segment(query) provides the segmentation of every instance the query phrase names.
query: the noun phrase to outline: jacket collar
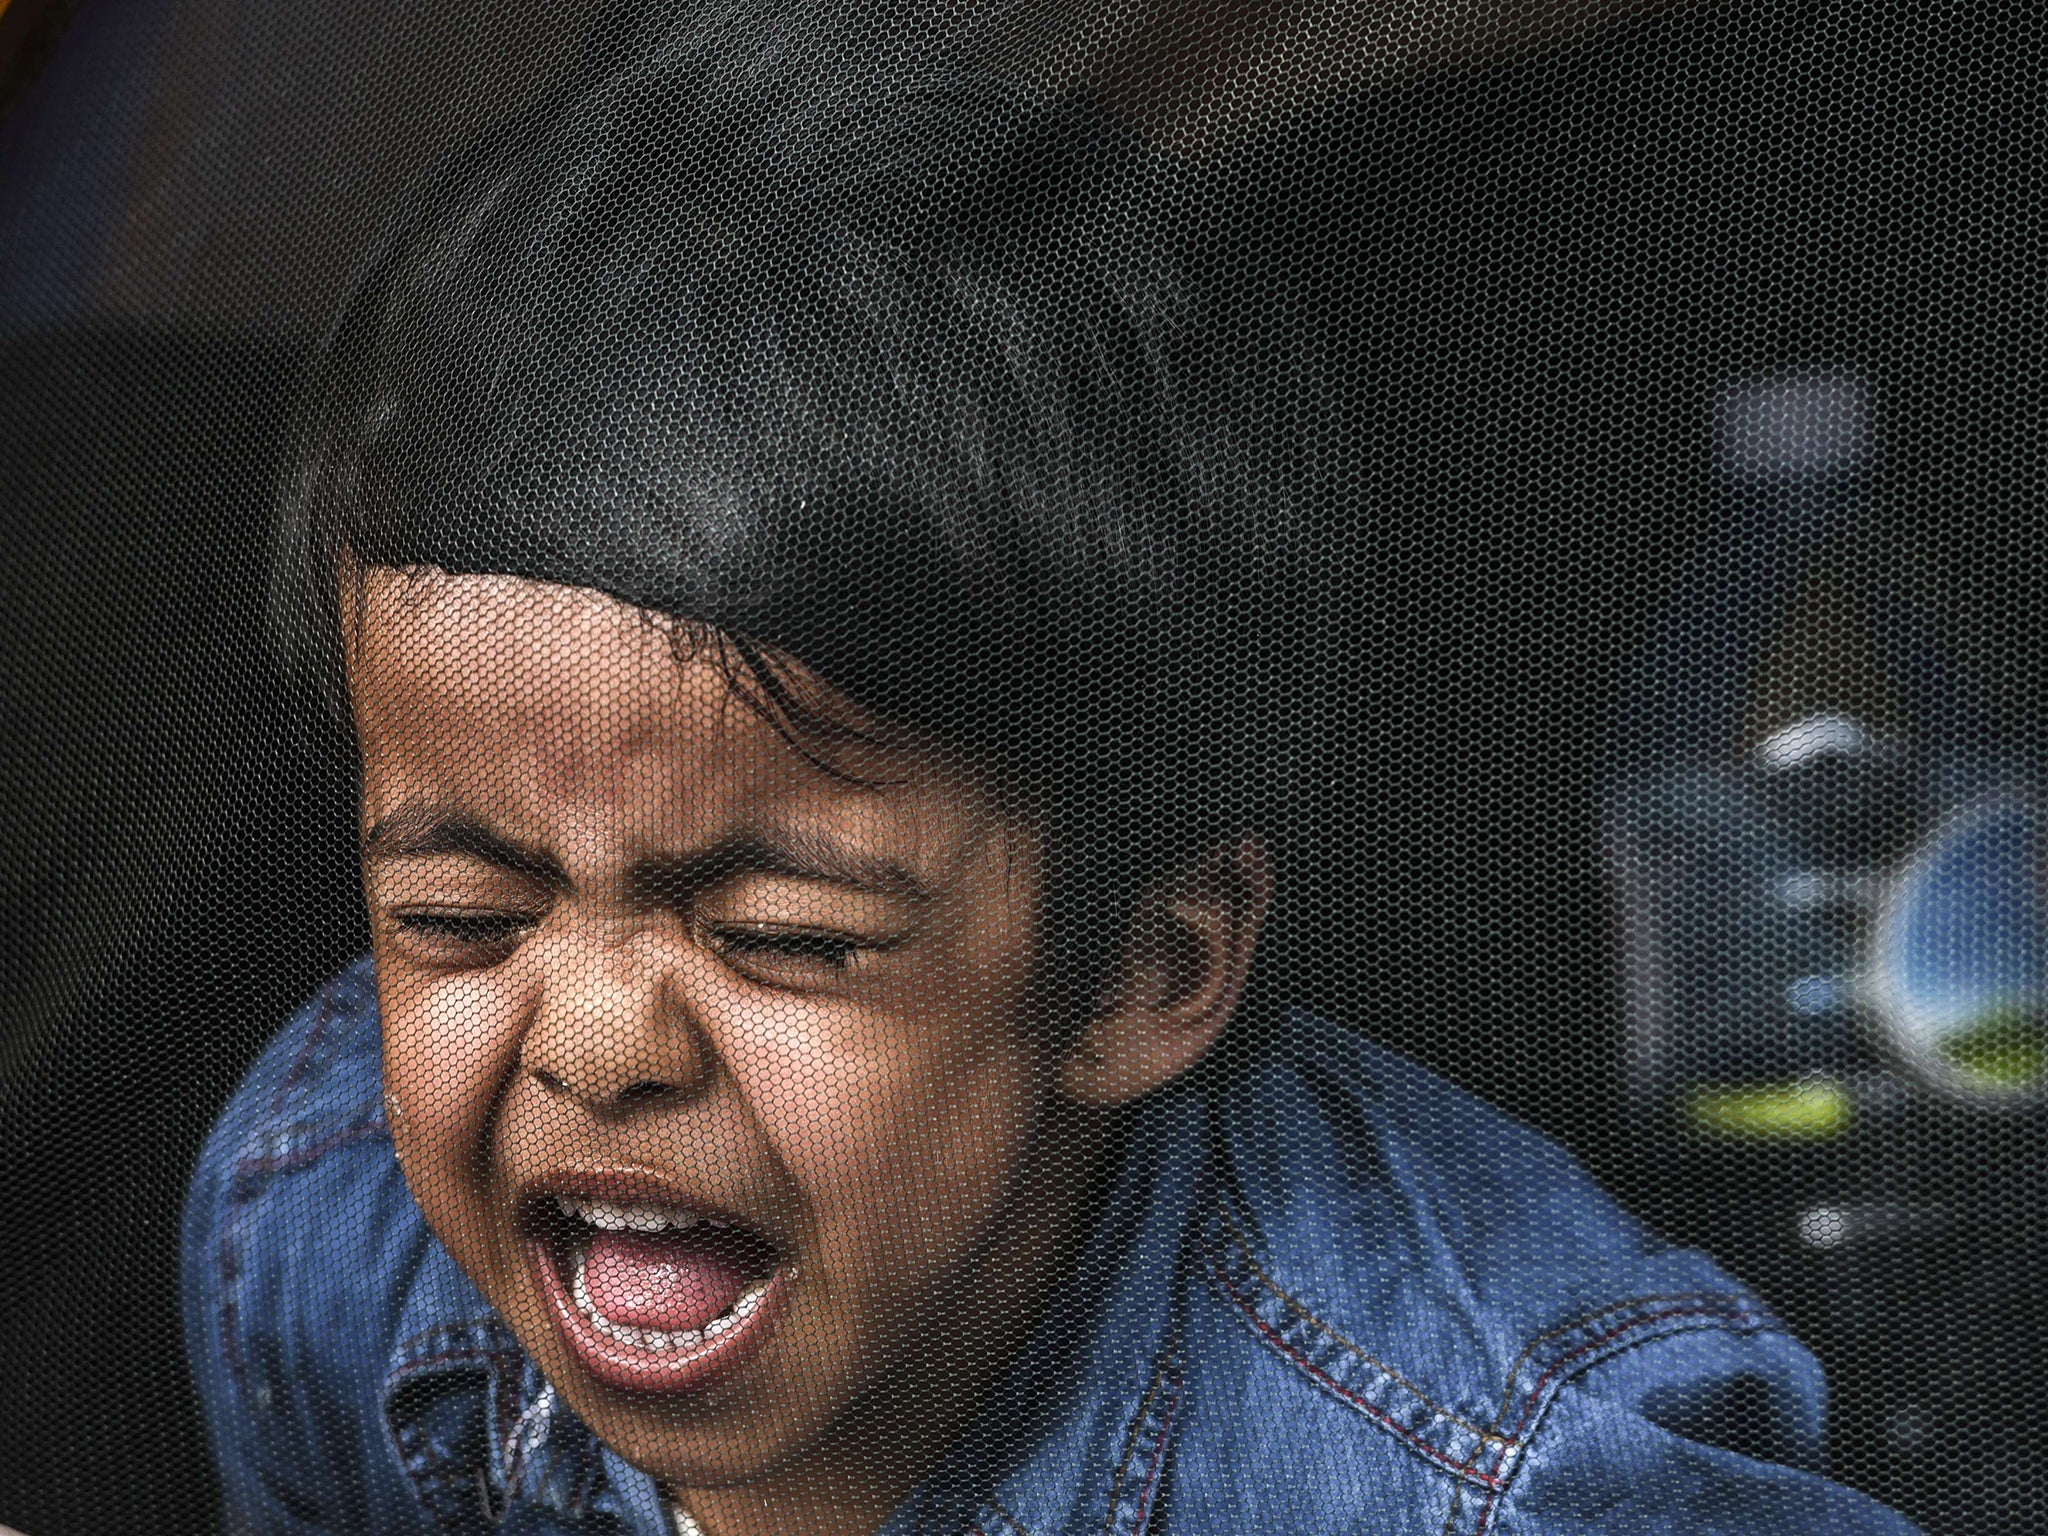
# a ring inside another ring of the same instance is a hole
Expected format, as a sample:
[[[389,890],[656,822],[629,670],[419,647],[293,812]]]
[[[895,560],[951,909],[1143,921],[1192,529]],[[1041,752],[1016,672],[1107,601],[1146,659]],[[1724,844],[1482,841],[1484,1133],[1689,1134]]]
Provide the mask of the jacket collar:
[[[379,1395],[389,1445],[436,1529],[453,1534],[518,1529],[520,1510],[546,1510],[582,1530],[665,1536],[667,1525],[646,1479],[611,1456],[560,1399],[475,1286],[436,1240],[429,1239],[407,1290]]]

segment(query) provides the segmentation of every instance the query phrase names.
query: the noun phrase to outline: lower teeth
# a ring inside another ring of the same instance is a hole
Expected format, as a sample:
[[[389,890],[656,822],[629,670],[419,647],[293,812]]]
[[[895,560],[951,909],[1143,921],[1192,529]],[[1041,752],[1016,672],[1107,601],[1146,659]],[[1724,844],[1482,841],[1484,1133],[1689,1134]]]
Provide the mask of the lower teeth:
[[[599,1312],[588,1292],[586,1274],[586,1254],[579,1250],[572,1259],[571,1294],[580,1313],[601,1333],[615,1341],[648,1351],[667,1352],[695,1349],[733,1329],[757,1310],[770,1282],[759,1280],[748,1286],[725,1313],[705,1324],[701,1330],[667,1331],[631,1326],[613,1321]]]

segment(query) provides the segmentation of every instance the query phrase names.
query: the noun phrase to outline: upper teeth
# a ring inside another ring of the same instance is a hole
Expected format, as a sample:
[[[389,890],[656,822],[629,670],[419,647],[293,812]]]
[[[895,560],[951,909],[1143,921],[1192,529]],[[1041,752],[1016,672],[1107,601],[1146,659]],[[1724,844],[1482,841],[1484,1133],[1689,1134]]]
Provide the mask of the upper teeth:
[[[558,1207],[564,1214],[605,1231],[655,1233],[671,1230],[688,1230],[700,1224],[719,1226],[726,1225],[680,1208],[648,1204],[626,1204],[584,1199],[564,1195],[555,1197]]]

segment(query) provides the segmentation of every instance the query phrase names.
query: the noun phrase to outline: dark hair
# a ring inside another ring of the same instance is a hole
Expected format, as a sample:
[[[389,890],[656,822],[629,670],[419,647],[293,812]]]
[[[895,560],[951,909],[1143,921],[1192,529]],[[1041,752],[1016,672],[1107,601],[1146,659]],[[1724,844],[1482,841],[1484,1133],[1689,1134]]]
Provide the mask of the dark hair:
[[[508,574],[599,590],[721,637],[747,677],[775,693],[775,656],[792,657],[881,717],[984,753],[1049,791],[1068,874],[1113,899],[1175,852],[1254,814],[1255,790],[1283,786],[1259,704],[1286,621],[1276,558],[1289,547],[1289,500],[1265,473],[1173,256],[1175,170],[1079,98],[1006,79],[972,48],[928,45],[817,19],[820,8],[753,4],[628,14],[555,91],[435,176],[368,265],[315,368],[280,544],[277,611],[293,656],[335,687],[337,560]]]

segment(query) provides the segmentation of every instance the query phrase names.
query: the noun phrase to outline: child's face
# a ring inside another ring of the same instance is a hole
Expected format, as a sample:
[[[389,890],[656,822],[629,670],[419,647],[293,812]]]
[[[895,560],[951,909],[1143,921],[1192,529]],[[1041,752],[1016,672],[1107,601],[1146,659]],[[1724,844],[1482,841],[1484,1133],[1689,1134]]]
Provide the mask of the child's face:
[[[437,1234],[597,1434],[655,1475],[698,1488],[758,1477],[862,1421],[916,1422],[906,1383],[960,1382],[1010,1350],[1039,1275],[1050,1272],[1099,1141],[1099,1121],[1048,1089],[1047,1028],[1035,1009],[1042,851],[1032,831],[932,755],[904,749],[831,752],[865,784],[822,773],[636,610],[596,595],[498,577],[415,577],[371,569],[348,661],[363,753],[365,883],[373,927],[393,1128],[411,1188]]]

